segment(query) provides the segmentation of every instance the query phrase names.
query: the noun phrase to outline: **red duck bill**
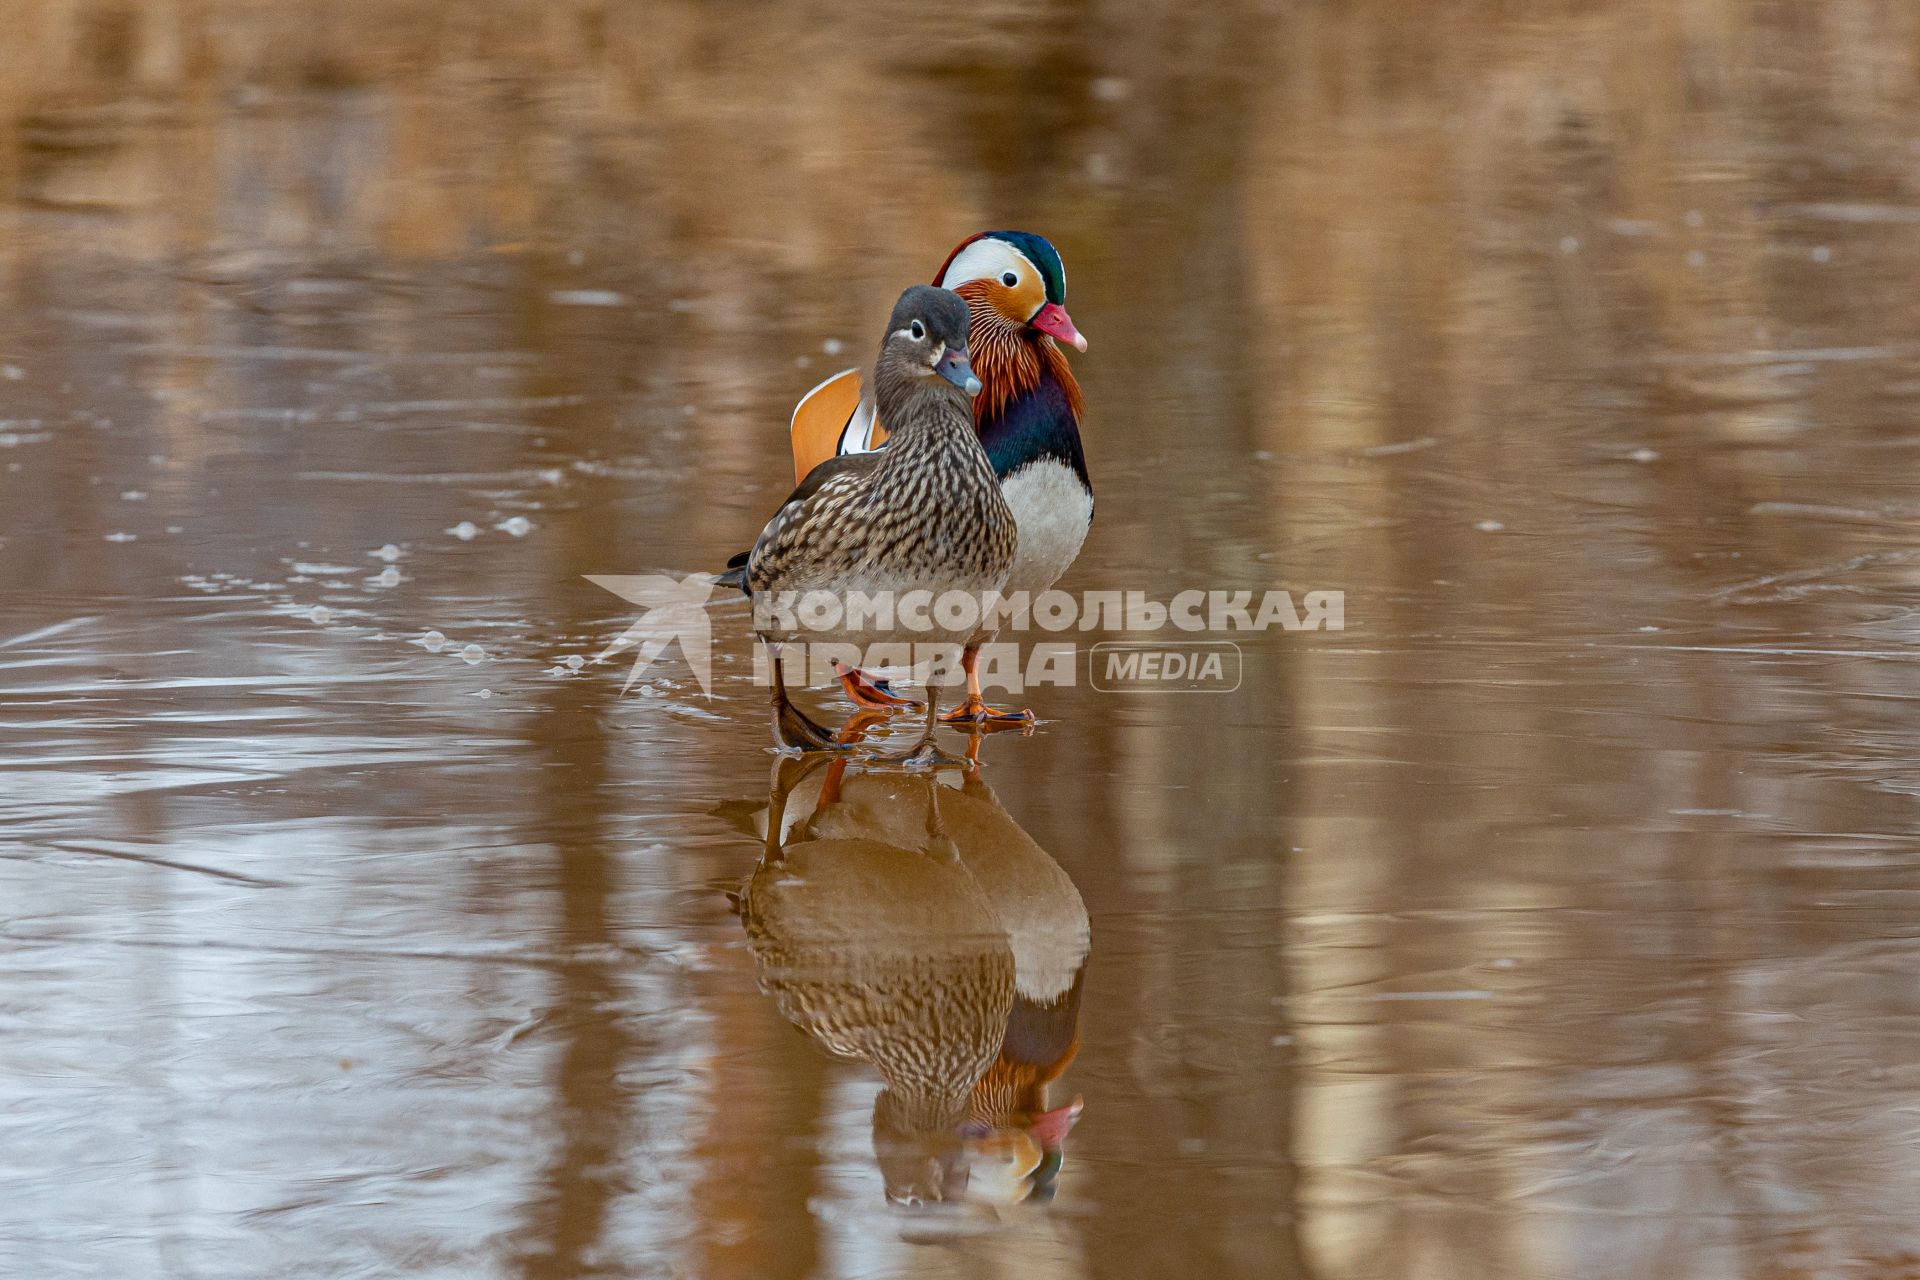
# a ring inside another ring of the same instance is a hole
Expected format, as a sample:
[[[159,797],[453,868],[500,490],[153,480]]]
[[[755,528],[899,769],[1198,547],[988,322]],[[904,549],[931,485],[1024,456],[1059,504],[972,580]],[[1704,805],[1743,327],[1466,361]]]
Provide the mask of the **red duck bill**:
[[[1083,352],[1088,348],[1088,341],[1077,329],[1065,309],[1056,303],[1047,303],[1040,308],[1029,322],[1031,326]]]

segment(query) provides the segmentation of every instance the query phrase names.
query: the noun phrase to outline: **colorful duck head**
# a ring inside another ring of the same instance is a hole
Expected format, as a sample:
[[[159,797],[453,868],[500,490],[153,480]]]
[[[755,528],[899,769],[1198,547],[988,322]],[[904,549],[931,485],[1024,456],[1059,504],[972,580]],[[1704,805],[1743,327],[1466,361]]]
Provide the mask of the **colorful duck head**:
[[[1085,351],[1088,345],[1065,309],[1065,272],[1059,253],[1044,237],[1025,231],[988,231],[969,237],[947,255],[934,284],[962,296],[970,313],[969,358],[982,387],[973,400],[976,425],[996,471],[1003,478],[1041,457],[1055,457],[1068,465],[1091,495],[1077,429],[1083,410],[1081,395],[1059,343]],[[831,457],[876,449],[888,439],[886,416],[858,370],[845,370],[814,387],[796,406],[789,425],[796,483],[803,482],[820,463]]]
[[[1013,325],[1034,329],[1083,352],[1089,347],[1065,309],[1065,271],[1059,254],[1049,241],[1036,234],[1018,231],[989,231],[974,235],[953,249],[933,283],[960,293],[978,313],[986,309]]]

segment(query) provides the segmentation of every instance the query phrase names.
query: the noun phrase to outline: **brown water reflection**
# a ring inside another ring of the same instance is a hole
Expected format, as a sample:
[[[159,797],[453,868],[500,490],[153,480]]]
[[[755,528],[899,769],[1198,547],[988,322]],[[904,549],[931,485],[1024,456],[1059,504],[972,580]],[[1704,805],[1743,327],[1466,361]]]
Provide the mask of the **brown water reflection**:
[[[1908,298],[1920,226],[1920,16],[1882,3],[1455,5],[1423,24],[1398,5],[873,7],[0,0],[0,842],[0,1275],[744,1275],[1885,1276],[1920,1274],[1916,966],[1915,457],[1920,327]],[[567,675],[627,621],[582,575],[716,566],[782,490],[781,426],[796,394],[864,352],[884,306],[967,232],[1005,224],[1045,231],[1068,259],[1100,514],[1072,588],[1342,588],[1346,632],[1259,636],[1234,699],[1046,691],[1040,733],[986,744],[994,801],[1077,885],[1092,923],[1076,1055],[1047,1102],[1086,1097],[1056,1196],[931,1244],[889,1207],[872,1139],[876,1069],[826,1058],[781,1015],[728,901],[763,849],[714,808],[763,785],[765,726],[737,604],[717,611],[717,697],[703,700],[680,669],[624,700],[608,667]]]
[[[1007,813],[973,765],[956,791],[926,777],[816,757],[779,763],[768,802],[751,823],[765,851],[736,899],[761,984],[786,1018],[832,1056],[867,1062],[885,1082],[874,1103],[873,1141],[889,1202],[913,1208],[938,1202],[1009,1204],[1052,1198],[1081,1101],[1050,1108],[1047,1088],[1071,1063],[1078,1050],[1080,997],[1090,945],[1087,909],[1068,875]],[[794,792],[819,775],[802,805]]]

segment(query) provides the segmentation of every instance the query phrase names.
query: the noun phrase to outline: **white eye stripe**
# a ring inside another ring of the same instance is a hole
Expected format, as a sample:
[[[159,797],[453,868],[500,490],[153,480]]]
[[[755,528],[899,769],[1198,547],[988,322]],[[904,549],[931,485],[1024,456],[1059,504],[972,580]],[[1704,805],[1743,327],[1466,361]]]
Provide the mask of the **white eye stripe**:
[[[938,282],[939,286],[951,289],[968,281],[984,279],[996,280],[1005,273],[1022,274],[1022,268],[1038,273],[1026,257],[1006,242],[989,238],[978,240],[968,245],[957,254]]]

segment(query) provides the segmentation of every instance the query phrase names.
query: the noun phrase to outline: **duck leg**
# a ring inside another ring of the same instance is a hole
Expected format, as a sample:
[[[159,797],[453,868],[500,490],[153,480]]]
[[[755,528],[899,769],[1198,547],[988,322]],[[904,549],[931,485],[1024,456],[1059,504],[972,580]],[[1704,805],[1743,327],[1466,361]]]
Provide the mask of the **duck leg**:
[[[887,721],[887,713],[869,710],[856,713],[837,733],[836,741],[850,745],[861,743],[870,729]],[[841,800],[841,788],[850,758],[843,755],[833,759],[829,765],[817,802],[816,811],[823,810]]]
[[[773,713],[773,735],[777,746],[805,751],[847,751],[852,748],[848,744],[837,741],[832,733],[805,715],[791,700],[785,686],[783,666],[778,645],[769,644],[768,649],[772,667],[771,705]]]
[[[951,724],[1007,725],[1032,724],[1036,718],[1030,709],[1009,712],[996,709],[985,703],[980,686],[977,667],[979,650],[978,645],[969,645],[962,654],[962,666],[967,678],[967,695],[964,702],[941,718]]]
[[[938,712],[940,686],[935,679],[930,679],[927,685],[925,728],[916,745],[904,755],[898,758],[899,762],[911,768],[937,768],[964,765],[964,761],[939,749],[935,741],[935,733],[941,721]]]
[[[937,775],[927,780],[929,793],[924,852],[930,856],[954,863],[959,861],[958,847],[945,828],[939,809],[938,800],[941,784]]]
[[[913,700],[894,693],[887,681],[871,676],[843,662],[835,661],[835,672],[847,697],[863,710],[892,711],[918,706]]]
[[[773,769],[773,778],[766,815],[767,826],[762,861],[763,865],[776,865],[784,859],[784,816],[789,794],[798,783],[810,771],[811,765],[803,760],[783,758],[776,760]]]

